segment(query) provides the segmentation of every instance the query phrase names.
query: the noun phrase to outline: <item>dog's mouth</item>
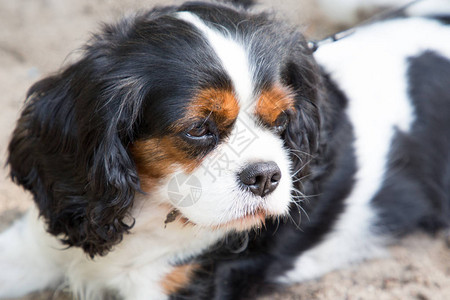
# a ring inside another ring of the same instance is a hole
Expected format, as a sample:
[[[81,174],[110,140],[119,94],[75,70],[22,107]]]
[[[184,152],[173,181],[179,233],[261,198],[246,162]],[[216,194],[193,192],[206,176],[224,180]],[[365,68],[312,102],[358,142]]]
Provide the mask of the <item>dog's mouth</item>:
[[[249,230],[253,228],[260,228],[266,225],[265,224],[266,219],[272,215],[266,210],[261,208],[256,209],[247,213],[240,217],[215,225],[209,226],[213,229],[224,229],[228,231],[234,230],[237,231],[245,231]],[[177,209],[173,208],[167,215],[164,224],[166,225],[175,221],[187,226],[193,226],[197,225],[197,224],[185,216]]]
[[[249,230],[253,228],[260,228],[264,226],[266,219],[270,214],[264,209],[259,208],[251,212],[247,213],[243,216],[221,224],[213,226],[217,229],[223,229],[240,231],[244,231]]]

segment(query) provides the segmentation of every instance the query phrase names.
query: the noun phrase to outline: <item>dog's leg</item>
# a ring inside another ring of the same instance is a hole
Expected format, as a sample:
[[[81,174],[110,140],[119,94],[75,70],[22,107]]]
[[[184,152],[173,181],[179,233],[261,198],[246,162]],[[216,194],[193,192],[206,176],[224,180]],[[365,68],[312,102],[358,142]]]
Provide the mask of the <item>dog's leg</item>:
[[[57,260],[61,252],[59,248],[57,240],[45,232],[42,220],[38,219],[37,214],[34,210],[30,210],[27,214],[17,221],[9,228],[0,234],[0,298],[13,297],[17,297],[22,296],[31,292],[56,287],[62,279],[62,271],[58,265]]]

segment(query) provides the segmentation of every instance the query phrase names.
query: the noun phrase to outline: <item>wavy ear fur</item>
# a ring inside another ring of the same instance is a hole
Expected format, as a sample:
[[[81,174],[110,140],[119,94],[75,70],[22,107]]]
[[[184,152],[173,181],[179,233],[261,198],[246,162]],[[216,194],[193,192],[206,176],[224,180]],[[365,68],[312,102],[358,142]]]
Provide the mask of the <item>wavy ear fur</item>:
[[[296,101],[295,107],[296,111],[283,136],[286,145],[291,152],[291,159],[293,163],[293,172],[297,178],[301,178],[305,176],[309,173],[309,165],[313,160],[317,151],[319,146],[320,123],[320,110],[319,112],[321,83],[320,71],[312,55],[303,41],[298,43],[299,49],[292,51],[292,57],[282,70],[281,75],[283,82],[293,90]],[[296,181],[297,188],[300,190],[301,181]]]
[[[32,192],[35,201],[47,223],[49,232],[54,235],[62,235],[62,241],[69,246],[78,246],[91,256],[106,254],[123,236],[133,225],[133,220],[128,213],[133,204],[134,195],[139,189],[139,180],[135,166],[126,148],[133,138],[133,127],[138,116],[142,99],[139,88],[130,78],[129,74],[124,74],[114,67],[118,64],[110,59],[105,38],[121,38],[113,35],[113,30],[106,29],[106,36],[94,37],[94,43],[88,45],[83,58],[60,73],[37,82],[28,92],[28,97],[9,146],[9,163],[11,167],[11,176],[14,181]]]

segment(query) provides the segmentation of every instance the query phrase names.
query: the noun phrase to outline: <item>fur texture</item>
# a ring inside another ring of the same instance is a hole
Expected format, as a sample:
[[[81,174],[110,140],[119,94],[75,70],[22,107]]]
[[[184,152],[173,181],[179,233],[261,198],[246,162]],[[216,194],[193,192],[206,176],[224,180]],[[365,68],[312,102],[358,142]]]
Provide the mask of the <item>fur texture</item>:
[[[37,207],[0,236],[0,268],[13,270],[0,279],[0,297],[13,297],[42,289],[68,285],[78,298],[101,299],[111,296],[126,299],[249,299],[284,284],[314,278],[346,264],[383,254],[383,246],[389,239],[423,228],[432,232],[449,226],[450,187],[449,140],[450,91],[446,81],[450,76],[450,28],[437,20],[414,18],[388,21],[362,28],[341,41],[322,46],[314,55],[299,32],[265,14],[257,14],[233,5],[192,2],[179,6],[160,7],[103,28],[87,44],[80,60],[32,86],[8,149],[12,179],[33,194]],[[242,174],[253,174],[254,182],[244,182]],[[263,184],[274,185],[270,191]]]

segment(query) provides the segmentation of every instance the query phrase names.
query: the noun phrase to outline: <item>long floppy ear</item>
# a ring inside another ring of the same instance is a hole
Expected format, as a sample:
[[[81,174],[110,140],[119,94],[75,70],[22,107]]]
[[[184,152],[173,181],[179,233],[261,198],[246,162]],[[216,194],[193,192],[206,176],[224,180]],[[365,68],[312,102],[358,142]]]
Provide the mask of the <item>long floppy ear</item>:
[[[320,76],[320,71],[312,55],[304,42],[299,42],[296,49],[291,52],[291,57],[284,66],[281,73],[281,77],[285,85],[289,86],[294,93],[295,99],[295,112],[283,136],[286,145],[291,152],[291,157],[293,164],[293,172],[297,178],[301,178],[309,173],[309,165],[312,161],[318,149],[320,128],[320,113],[319,109],[320,87],[321,83]],[[301,181],[296,181],[298,185]]]
[[[119,82],[130,82],[129,76],[121,81],[120,74],[114,72],[113,62],[109,66],[107,54],[99,49],[88,49],[87,54],[79,61],[57,75],[39,81],[29,90],[24,108],[9,145],[9,162],[11,169],[11,176],[14,181],[31,191],[41,214],[46,220],[49,232],[54,235],[62,235],[62,241],[67,245],[80,247],[91,256],[105,254],[122,239],[123,235],[132,227],[134,221],[129,215],[135,194],[139,189],[139,181],[136,169],[126,146],[132,141],[132,130],[140,107],[140,98],[125,88],[131,88]]]

